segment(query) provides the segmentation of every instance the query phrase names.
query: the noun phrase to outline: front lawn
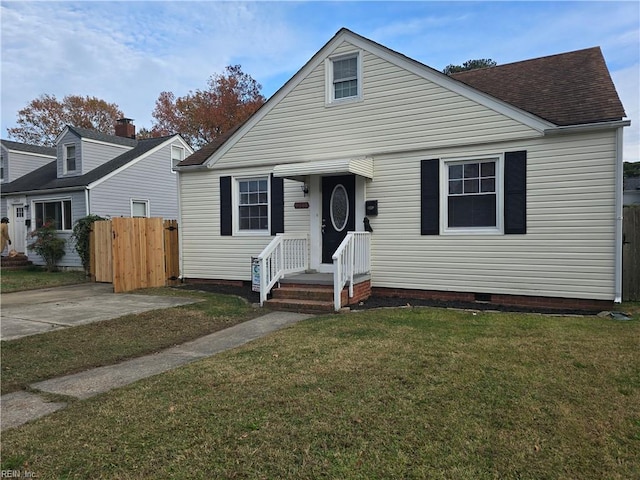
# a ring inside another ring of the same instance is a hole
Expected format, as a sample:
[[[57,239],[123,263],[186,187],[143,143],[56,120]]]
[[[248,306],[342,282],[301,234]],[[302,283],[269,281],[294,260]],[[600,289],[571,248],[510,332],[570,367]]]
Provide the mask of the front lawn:
[[[7,293],[25,290],[39,289],[67,285],[82,283],[88,281],[85,273],[81,271],[70,271],[48,272],[38,267],[33,267],[26,270],[9,270],[3,269],[0,276],[1,286],[1,293]]]
[[[627,479],[640,477],[640,318],[624,321],[593,317],[566,317],[417,308],[379,310],[314,318],[242,347],[67,407],[62,411],[3,434],[2,468],[33,472],[40,478],[86,479],[136,478],[349,479]]]

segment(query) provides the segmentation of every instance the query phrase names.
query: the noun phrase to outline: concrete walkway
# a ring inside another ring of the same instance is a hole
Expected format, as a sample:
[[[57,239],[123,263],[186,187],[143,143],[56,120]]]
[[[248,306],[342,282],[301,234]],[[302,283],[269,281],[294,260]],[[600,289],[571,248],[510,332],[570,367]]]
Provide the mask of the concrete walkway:
[[[156,375],[189,363],[239,346],[294,323],[311,317],[314,315],[283,312],[272,312],[265,315],[158,353],[137,358],[114,365],[102,367],[71,375],[32,384],[31,388],[38,391],[74,397],[82,400],[129,384],[141,379]],[[5,395],[0,398],[1,420],[0,429],[4,430],[17,427],[25,423],[66,407],[66,402],[49,402],[39,394],[21,391]]]

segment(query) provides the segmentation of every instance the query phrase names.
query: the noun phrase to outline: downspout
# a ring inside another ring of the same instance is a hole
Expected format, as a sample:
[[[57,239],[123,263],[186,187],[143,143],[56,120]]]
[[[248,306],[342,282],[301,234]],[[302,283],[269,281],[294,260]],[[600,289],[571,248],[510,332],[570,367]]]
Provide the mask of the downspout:
[[[622,303],[622,254],[623,232],[622,226],[623,224],[623,134],[623,127],[619,127],[616,131],[616,163],[615,180],[616,184],[615,189],[615,267],[614,303]]]
[[[176,170],[177,180],[177,185],[178,221],[178,236],[179,258],[179,273],[178,278],[182,284],[183,281],[183,273],[184,269],[183,260],[183,236],[181,208],[181,172]]]
[[[91,214],[90,207],[89,188],[90,187],[86,187],[85,190],[85,207],[86,215],[90,215]]]

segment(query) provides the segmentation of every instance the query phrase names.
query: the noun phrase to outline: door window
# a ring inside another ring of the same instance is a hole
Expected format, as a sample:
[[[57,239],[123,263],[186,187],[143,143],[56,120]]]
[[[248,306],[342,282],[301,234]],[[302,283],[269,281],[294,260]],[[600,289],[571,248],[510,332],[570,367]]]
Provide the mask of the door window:
[[[349,204],[347,192],[345,188],[342,184],[338,184],[334,188],[331,195],[330,204],[330,216],[334,229],[339,232],[343,230],[346,226],[349,215]]]

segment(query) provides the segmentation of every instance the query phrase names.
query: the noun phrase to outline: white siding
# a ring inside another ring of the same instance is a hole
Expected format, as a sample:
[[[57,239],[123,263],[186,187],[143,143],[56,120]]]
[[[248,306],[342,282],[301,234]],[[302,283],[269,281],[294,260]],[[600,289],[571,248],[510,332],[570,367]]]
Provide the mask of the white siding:
[[[405,151],[457,144],[473,144],[527,137],[538,136],[538,132],[509,118],[401,68],[365,51],[363,61],[363,101],[329,106],[325,105],[325,81],[324,62],[320,65],[228,151],[216,164],[216,169],[231,166],[249,166],[255,164],[255,152],[259,151],[261,164],[271,164],[378,154],[397,151],[400,147]],[[345,53],[350,48],[340,48],[338,52]]]
[[[86,174],[95,168],[125,153],[133,148],[133,147],[122,145],[101,143],[85,139],[82,140],[82,149],[81,164],[82,174]]]
[[[58,178],[69,176],[76,176],[86,174],[95,168],[130,150],[132,147],[122,145],[102,143],[81,138],[71,131],[67,131],[65,135],[60,139],[57,145],[57,152],[58,164],[57,172]],[[76,150],[76,170],[65,175],[64,171],[65,151],[65,145],[75,144]]]
[[[55,157],[51,157],[24,152],[10,151],[3,146],[2,149],[2,155],[5,159],[5,179],[3,183],[11,182],[55,160]]]
[[[178,211],[177,175],[171,171],[171,143],[166,143],[162,147],[143,159],[129,166],[90,190],[90,207],[91,213],[102,216],[119,217],[131,217],[131,200],[149,200],[149,215],[153,217],[161,217],[167,219],[178,219]]]
[[[220,236],[220,176],[268,175],[271,169],[258,167],[251,170],[243,169],[186,173],[181,173],[181,243],[183,247],[183,275],[188,278],[250,280],[251,257],[258,255],[274,237],[269,235],[231,236]],[[285,232],[309,232],[309,209],[294,209],[294,203],[308,201],[301,189],[301,183],[284,179],[285,208]]]
[[[400,156],[390,155],[375,159],[376,180],[368,185],[367,198],[379,200],[379,216],[371,218],[373,233],[372,285],[380,287],[598,299],[609,300],[614,299],[614,252],[615,132],[605,132],[596,134],[566,136],[486,147],[441,149]],[[527,235],[454,235],[420,236],[420,160],[450,156],[470,156],[476,154],[489,154],[525,149],[528,153],[527,184]]]

